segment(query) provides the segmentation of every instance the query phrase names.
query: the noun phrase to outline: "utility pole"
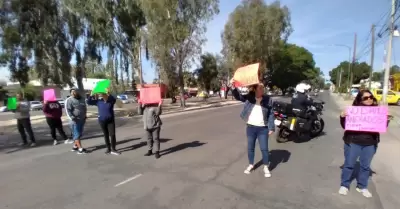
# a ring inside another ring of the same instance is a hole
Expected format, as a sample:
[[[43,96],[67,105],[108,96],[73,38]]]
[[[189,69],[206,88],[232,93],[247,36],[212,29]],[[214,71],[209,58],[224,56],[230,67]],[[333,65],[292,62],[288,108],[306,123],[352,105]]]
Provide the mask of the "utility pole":
[[[375,38],[375,25],[373,24],[371,28],[371,40],[372,38],[371,43],[371,61],[370,65],[371,67],[369,79],[369,87],[368,85],[369,90],[371,90],[372,80],[373,73],[374,57]]]
[[[382,99],[384,105],[387,105],[387,98],[389,81],[390,71],[391,60],[392,52],[392,44],[394,28],[394,17],[396,9],[396,0],[392,0],[392,7],[390,25],[390,30],[388,46],[387,48],[388,52],[386,58],[386,64],[384,76],[383,87],[383,92]]]
[[[356,61],[356,55],[357,39],[357,35],[355,32],[354,40],[353,55],[353,59],[351,65],[353,66],[350,71],[350,75],[349,88],[349,95],[351,98],[351,91],[353,80],[353,75],[354,65]]]
[[[342,87],[341,86],[342,74],[343,70],[344,69],[340,68],[339,77],[339,81],[338,88]]]

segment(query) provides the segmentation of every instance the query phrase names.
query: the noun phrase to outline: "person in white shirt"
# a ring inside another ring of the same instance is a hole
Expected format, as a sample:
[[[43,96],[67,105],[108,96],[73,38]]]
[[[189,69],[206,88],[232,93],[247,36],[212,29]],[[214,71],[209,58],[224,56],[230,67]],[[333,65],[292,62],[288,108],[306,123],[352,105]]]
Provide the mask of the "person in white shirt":
[[[241,95],[239,91],[232,84],[232,93],[236,100],[241,101],[245,103],[243,110],[240,115],[243,120],[247,123],[247,127],[246,132],[248,143],[248,156],[249,164],[244,173],[249,174],[253,171],[254,167],[254,153],[256,140],[258,139],[260,146],[262,154],[262,159],[264,166],[264,177],[271,177],[270,171],[268,167],[269,163],[269,156],[268,141],[269,135],[273,134],[275,130],[275,126],[274,121],[275,118],[272,109],[272,101],[270,97],[264,94],[264,85],[261,83],[251,86],[249,89],[249,93],[246,95]],[[231,80],[231,84],[235,81]]]

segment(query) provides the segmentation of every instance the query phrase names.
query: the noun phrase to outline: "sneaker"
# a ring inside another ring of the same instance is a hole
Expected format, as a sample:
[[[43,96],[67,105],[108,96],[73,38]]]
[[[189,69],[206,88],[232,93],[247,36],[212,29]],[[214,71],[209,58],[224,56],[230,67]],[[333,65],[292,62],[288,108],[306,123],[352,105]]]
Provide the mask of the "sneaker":
[[[72,144],[73,142],[73,140],[72,139],[68,139],[64,141],[64,144]]]
[[[58,144],[58,141],[56,140],[54,140],[53,144],[54,146]]]
[[[246,174],[250,174],[252,171],[254,167],[253,165],[249,165],[244,172]]]
[[[152,154],[152,150],[148,150],[148,152],[143,156],[151,156]]]
[[[108,150],[104,153],[107,155],[111,154],[111,152],[112,151]]]
[[[340,195],[347,195],[349,190],[349,189],[343,186],[341,186],[338,192]]]
[[[75,152],[79,150],[78,147],[72,147],[71,151],[74,152]]]
[[[155,152],[155,158],[158,159],[161,157],[159,151]]]
[[[77,154],[87,154],[88,152],[86,149],[82,148],[80,150],[79,148]]]
[[[263,169],[264,171],[264,176],[267,178],[271,177],[271,174],[269,170],[268,166],[265,165]]]
[[[30,145],[30,147],[35,147],[36,145],[35,141],[34,143],[33,141]]]
[[[121,153],[115,150],[111,151],[112,156],[113,155],[117,155],[115,156],[121,155]]]
[[[357,191],[363,195],[363,196],[367,198],[371,198],[372,196],[372,195],[369,191],[368,189],[362,189],[356,188],[356,192]]]

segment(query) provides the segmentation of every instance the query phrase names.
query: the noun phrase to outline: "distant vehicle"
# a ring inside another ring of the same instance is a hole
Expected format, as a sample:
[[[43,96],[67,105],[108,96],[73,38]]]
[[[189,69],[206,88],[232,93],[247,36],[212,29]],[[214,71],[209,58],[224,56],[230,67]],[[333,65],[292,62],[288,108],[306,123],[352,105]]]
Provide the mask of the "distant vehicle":
[[[1,107],[0,108],[0,112],[8,112],[8,108],[5,106]]]
[[[30,110],[33,111],[38,111],[43,109],[43,104],[39,101],[31,101],[30,104]]]
[[[57,99],[57,100],[60,104],[62,107],[63,108],[65,108],[65,100],[60,98]]]
[[[124,97],[120,98],[120,99],[123,104],[127,104],[130,103],[130,102],[127,97],[125,97],[127,98]]]

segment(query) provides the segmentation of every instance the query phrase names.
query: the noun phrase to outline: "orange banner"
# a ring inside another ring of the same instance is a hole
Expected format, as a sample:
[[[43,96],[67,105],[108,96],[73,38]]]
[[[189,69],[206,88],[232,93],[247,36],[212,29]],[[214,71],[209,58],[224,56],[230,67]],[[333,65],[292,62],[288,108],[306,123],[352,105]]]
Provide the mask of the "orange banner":
[[[259,68],[260,64],[258,63],[254,64],[253,64],[242,67],[237,69],[234,75],[233,79],[235,82],[235,86],[238,87],[248,86],[252,85],[257,84],[260,82],[260,73]]]

